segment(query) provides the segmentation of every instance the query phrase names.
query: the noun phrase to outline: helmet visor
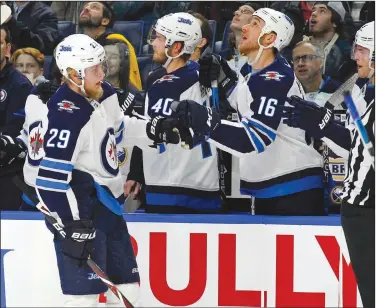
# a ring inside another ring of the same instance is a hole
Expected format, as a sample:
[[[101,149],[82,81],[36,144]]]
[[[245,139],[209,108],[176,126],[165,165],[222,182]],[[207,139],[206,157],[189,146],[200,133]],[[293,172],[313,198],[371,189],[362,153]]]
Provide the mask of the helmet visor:
[[[96,65],[86,68],[85,69],[85,76],[90,76],[90,75],[94,76],[98,78],[104,78],[107,76],[108,70],[108,63],[106,59],[100,63]]]

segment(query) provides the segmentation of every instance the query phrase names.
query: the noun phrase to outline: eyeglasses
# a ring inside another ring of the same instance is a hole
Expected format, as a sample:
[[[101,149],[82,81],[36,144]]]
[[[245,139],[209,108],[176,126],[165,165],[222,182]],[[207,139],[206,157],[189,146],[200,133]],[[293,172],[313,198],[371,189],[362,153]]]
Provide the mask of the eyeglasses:
[[[239,14],[251,14],[252,16],[253,12],[253,11],[247,8],[242,8],[244,9],[236,10],[234,13],[234,15]]]
[[[322,57],[314,55],[309,54],[307,55],[297,56],[292,59],[294,65],[296,65],[300,63],[300,61],[301,59],[303,63],[305,63],[309,61],[309,62],[313,60],[314,59],[318,58],[322,58]]]

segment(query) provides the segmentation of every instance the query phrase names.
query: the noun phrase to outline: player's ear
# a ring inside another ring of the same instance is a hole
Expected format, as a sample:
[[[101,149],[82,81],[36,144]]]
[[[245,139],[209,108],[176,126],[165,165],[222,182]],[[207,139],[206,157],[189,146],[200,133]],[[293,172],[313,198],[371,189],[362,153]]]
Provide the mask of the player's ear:
[[[269,33],[265,35],[264,35],[262,39],[263,39],[262,44],[264,46],[268,46],[272,44],[276,39],[277,37],[276,33],[272,32],[270,33]]]
[[[171,56],[175,57],[176,56],[180,53],[183,48],[183,43],[181,42],[175,42],[171,47]]]

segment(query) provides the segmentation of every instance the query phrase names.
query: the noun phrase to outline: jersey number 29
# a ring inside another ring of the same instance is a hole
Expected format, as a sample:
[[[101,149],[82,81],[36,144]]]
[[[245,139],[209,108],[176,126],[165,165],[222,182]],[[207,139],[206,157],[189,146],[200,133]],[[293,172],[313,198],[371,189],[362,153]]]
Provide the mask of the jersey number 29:
[[[58,129],[53,128],[51,129],[50,129],[49,133],[51,136],[48,140],[46,147],[53,147],[57,146],[59,148],[65,148],[67,147],[70,135],[70,131],[68,130],[62,130],[61,129],[60,134]],[[58,141],[55,143],[54,139],[57,137],[58,135]]]

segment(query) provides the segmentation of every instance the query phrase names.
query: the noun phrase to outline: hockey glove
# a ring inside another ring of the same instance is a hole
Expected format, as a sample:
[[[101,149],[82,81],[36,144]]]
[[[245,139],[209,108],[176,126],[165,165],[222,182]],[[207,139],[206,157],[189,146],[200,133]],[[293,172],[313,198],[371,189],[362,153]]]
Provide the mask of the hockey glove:
[[[147,135],[150,139],[154,141],[153,147],[157,147],[158,144],[166,143],[179,144],[180,140],[178,125],[179,124],[177,119],[170,118],[166,118],[158,116],[151,119],[151,121],[147,123],[146,130]]]
[[[42,101],[42,102],[46,104],[50,98],[54,95],[59,87],[59,86],[56,82],[52,82],[47,80],[47,81],[41,83],[36,86],[37,94]]]
[[[184,100],[180,102],[172,102],[171,109],[175,111],[175,115],[179,120],[180,134],[183,141],[190,143],[196,144],[207,139],[212,131],[220,124],[220,115],[215,111],[210,108],[204,106],[199,104],[194,101],[190,100]],[[189,136],[194,139],[191,143]]]
[[[143,105],[145,100],[145,92],[143,91],[139,91],[135,89],[130,89],[126,94],[124,90],[123,90],[119,88],[115,87],[114,88],[118,96],[120,107],[124,114],[131,117],[135,106],[135,104]]]
[[[333,114],[332,110],[326,108],[320,107],[313,102],[307,101],[300,98],[296,96],[291,97],[286,99],[292,107],[286,106],[281,107],[283,112],[283,123],[284,123],[291,127],[299,128],[306,131],[309,135],[316,139],[322,139],[325,135],[325,129],[333,119]]]
[[[214,55],[206,56],[198,60],[200,67],[199,76],[200,84],[208,88],[211,88],[211,83],[214,79],[218,81],[218,87],[220,92],[227,93],[230,89],[234,87],[238,79],[236,72],[231,69],[226,61],[221,56],[212,54]]]
[[[12,138],[11,136],[5,135],[0,135],[0,167],[2,167],[8,165],[12,163],[16,157],[23,158],[24,158],[26,154],[26,150],[23,143],[19,140],[16,138]]]
[[[61,250],[63,254],[69,257],[80,266],[82,266],[85,264],[93,250],[93,242],[96,236],[96,231],[93,227],[92,221],[86,220],[76,220],[65,224],[64,231],[66,235],[62,242]]]

